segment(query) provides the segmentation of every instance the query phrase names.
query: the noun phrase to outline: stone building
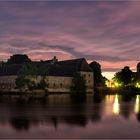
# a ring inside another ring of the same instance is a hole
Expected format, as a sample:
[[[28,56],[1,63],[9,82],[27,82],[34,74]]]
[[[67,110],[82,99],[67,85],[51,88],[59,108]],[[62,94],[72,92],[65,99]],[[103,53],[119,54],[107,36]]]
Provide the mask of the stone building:
[[[61,61],[58,61],[55,56],[52,60],[35,62],[31,62],[34,64],[40,69],[43,69],[44,67],[48,68],[47,77],[46,75],[45,81],[47,82],[48,86],[48,91],[51,92],[69,92],[72,81],[72,79],[76,73],[79,73],[84,76],[86,83],[87,88],[87,92],[93,92],[93,73],[87,62],[84,58]],[[4,64],[6,65],[0,66],[0,90],[3,91],[3,90],[10,91],[14,91],[16,86],[15,81],[19,74],[23,64],[7,64],[9,65]],[[42,78],[40,78],[40,74],[39,72],[35,80],[38,81]]]

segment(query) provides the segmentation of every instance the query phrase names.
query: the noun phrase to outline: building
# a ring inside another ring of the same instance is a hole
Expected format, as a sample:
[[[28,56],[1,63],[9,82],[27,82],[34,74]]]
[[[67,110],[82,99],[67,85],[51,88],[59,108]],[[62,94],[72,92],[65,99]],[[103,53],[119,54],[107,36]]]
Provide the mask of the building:
[[[48,85],[48,91],[51,92],[69,92],[70,90],[71,85],[72,81],[73,78],[76,73],[79,73],[84,76],[85,80],[86,80],[87,92],[93,92],[93,73],[87,62],[84,58],[61,61],[58,61],[55,56],[52,60],[35,62],[30,62],[32,63],[38,67],[40,69],[48,68],[47,75],[45,78],[45,80]],[[15,81],[18,76],[23,65],[24,64],[10,64],[6,65],[7,64],[0,66],[0,90],[3,91],[11,91],[15,90],[16,86]],[[33,80],[37,82],[41,80],[41,73],[38,73],[37,77]],[[33,77],[31,78],[33,79]]]

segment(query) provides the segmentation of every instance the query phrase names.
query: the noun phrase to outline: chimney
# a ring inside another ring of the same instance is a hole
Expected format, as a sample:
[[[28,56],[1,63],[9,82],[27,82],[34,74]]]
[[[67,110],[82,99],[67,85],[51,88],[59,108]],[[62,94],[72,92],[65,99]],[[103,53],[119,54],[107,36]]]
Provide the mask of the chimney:
[[[55,55],[52,60],[51,64],[55,64],[58,60]]]

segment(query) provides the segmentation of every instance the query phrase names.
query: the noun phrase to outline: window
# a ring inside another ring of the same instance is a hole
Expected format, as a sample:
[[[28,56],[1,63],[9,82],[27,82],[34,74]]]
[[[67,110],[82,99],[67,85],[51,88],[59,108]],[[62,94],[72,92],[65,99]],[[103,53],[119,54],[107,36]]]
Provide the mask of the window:
[[[84,79],[86,76],[84,73],[83,75]]]
[[[61,89],[63,86],[63,84],[61,82],[60,85]]]

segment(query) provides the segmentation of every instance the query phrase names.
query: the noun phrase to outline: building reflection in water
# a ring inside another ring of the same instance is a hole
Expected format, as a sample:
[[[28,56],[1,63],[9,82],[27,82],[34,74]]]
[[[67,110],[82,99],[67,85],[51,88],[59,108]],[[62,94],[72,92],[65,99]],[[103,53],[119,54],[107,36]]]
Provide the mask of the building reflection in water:
[[[137,118],[140,122],[140,95],[137,95],[136,98],[135,103],[134,100],[122,100],[127,98],[120,95],[109,95],[105,97],[94,95],[91,101],[90,99],[87,103],[81,104],[73,104],[70,102],[66,102],[68,97],[64,100],[56,100],[55,102],[50,99],[48,103],[35,102],[27,104],[14,104],[14,103],[10,105],[4,104],[0,105],[1,114],[0,119],[0,127],[2,122],[8,122],[12,128],[18,131],[29,131],[31,127],[34,128],[34,127],[38,127],[42,125],[49,126],[53,126],[56,131],[58,131],[63,123],[67,126],[78,127],[76,126],[84,128],[89,122],[94,123],[93,126],[97,123],[102,123],[101,119],[106,113],[105,109],[107,108],[107,111],[111,114],[107,115],[108,117],[113,115],[112,114],[124,116],[123,117],[128,119],[130,115],[135,112],[137,114]]]
[[[113,106],[113,113],[117,115],[119,115],[120,111],[120,107],[118,95],[116,93]]]
[[[14,117],[9,120],[10,123],[13,128],[19,131],[25,130],[28,131],[30,126],[30,120],[29,122],[28,118],[24,117],[20,116],[22,117]]]
[[[140,111],[140,99],[139,101],[140,95],[137,95],[136,97],[136,101],[134,107],[134,111],[137,115]]]

